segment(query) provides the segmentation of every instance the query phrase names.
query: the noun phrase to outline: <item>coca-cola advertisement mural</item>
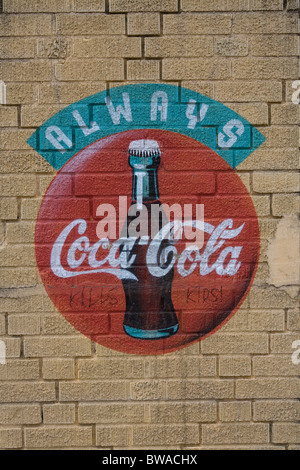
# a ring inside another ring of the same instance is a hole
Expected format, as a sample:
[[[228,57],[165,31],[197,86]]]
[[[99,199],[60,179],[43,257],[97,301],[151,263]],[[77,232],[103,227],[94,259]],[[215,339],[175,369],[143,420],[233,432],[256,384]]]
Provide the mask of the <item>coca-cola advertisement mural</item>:
[[[80,332],[103,346],[131,354],[159,354],[171,352],[205,338],[218,330],[231,318],[244,301],[254,279],[258,261],[260,244],[258,220],[251,196],[234,168],[254,151],[265,139],[248,121],[225,106],[197,93],[169,85],[145,84],[115,88],[108,93],[104,91],[62,110],[37,130],[29,140],[30,144],[58,170],[45,195],[37,218],[35,238],[37,265],[47,293],[61,314]]]

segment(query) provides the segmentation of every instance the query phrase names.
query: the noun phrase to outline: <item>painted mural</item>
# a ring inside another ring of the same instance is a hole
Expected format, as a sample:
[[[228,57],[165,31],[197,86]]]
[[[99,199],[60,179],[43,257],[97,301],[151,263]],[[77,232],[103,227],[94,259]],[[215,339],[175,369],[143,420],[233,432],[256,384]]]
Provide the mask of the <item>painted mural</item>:
[[[132,354],[159,354],[171,352],[207,337],[223,326],[243,303],[252,284],[258,263],[260,242],[258,220],[252,200],[235,167],[252,153],[266,139],[249,122],[222,104],[190,90],[162,84],[142,84],[124,86],[101,92],[65,108],[47,121],[30,138],[28,143],[58,171],[45,194],[36,223],[35,243],[37,264],[47,293],[61,314],[79,331],[94,341],[112,349]]]

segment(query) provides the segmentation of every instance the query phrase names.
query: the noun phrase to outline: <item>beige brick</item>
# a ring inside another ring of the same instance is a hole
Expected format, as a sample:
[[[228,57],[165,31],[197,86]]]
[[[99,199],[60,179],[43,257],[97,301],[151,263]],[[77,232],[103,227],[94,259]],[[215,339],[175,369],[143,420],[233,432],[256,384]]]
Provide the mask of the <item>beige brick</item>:
[[[211,98],[214,98],[214,83],[210,81],[187,81],[183,80],[182,83],[182,87],[187,89],[192,90],[205,95]]]
[[[75,424],[75,404],[47,404],[43,406],[43,423],[47,425],[56,424]]]
[[[54,338],[46,336],[42,337],[24,338],[24,353],[26,357],[49,357],[54,356],[62,357],[85,356],[89,356],[91,353],[91,342],[89,339],[82,337],[56,337]]]
[[[290,354],[286,355],[282,355],[263,357],[253,357],[253,375],[256,376],[266,377],[270,376],[279,377],[290,376],[294,377],[297,376],[298,366],[294,365],[292,361],[292,355],[294,351],[291,346],[292,342],[290,345]],[[299,340],[299,334],[298,337]]]
[[[0,297],[0,311],[3,312],[20,313],[27,312],[25,311],[30,312],[32,308],[32,305],[30,295],[28,295],[28,297],[24,295],[18,295],[18,293],[17,293],[12,297]],[[42,299],[40,299],[40,303],[42,307]]]
[[[202,447],[200,447],[200,450],[214,450],[212,451],[221,450],[231,450],[250,451],[261,451],[276,450],[274,451],[286,450],[285,446],[273,445],[261,445],[257,444],[251,445],[241,445],[233,444],[229,446],[220,444],[221,445],[212,446],[206,445]]]
[[[61,110],[63,106],[57,105],[48,106],[34,105],[35,106],[27,105],[23,105],[21,111],[21,127],[37,127],[44,123],[48,119]]]
[[[213,38],[205,36],[199,36],[175,35],[173,36],[167,36],[145,38],[145,53],[146,57],[181,57],[194,57],[213,56]]]
[[[27,143],[27,139],[32,135],[33,131],[28,129],[24,130],[18,129],[0,129],[0,150],[21,150],[26,149],[27,151],[29,147]]]
[[[0,340],[4,342],[5,343],[6,353],[6,357],[9,358],[18,358],[20,357],[21,347],[21,339],[19,338],[1,337]]]
[[[231,109],[242,116],[256,126],[265,125],[263,124],[268,124],[268,105],[263,103],[237,103],[235,104],[231,103],[227,105]]]
[[[169,12],[178,11],[178,4],[177,0],[109,0],[109,10],[112,12],[139,12],[148,11]]]
[[[9,15],[0,15],[0,26],[1,36],[29,36],[50,35],[52,32],[51,15],[42,14],[36,15],[25,14],[23,15],[7,14]]]
[[[287,148],[283,151],[280,149],[271,148],[267,148],[265,147],[257,149],[251,156],[251,159],[247,159],[237,166],[239,170],[277,170],[282,169],[286,170],[291,169],[297,169],[299,165],[299,160],[298,149],[291,149]]]
[[[76,329],[60,314],[55,315],[51,314],[52,315],[44,315],[41,320],[41,333],[44,335],[73,335],[78,333]]]
[[[236,422],[251,421],[251,402],[244,402],[240,401],[238,402],[220,402],[219,406],[220,420],[223,422]]]
[[[149,376],[155,378],[172,378],[179,374],[182,377],[188,377],[192,378],[201,377],[214,377],[216,374],[216,358],[212,357],[166,357],[159,357],[149,360]]]
[[[274,194],[272,197],[272,214],[275,216],[280,217],[284,215],[295,214],[299,214],[300,203],[299,194]]]
[[[159,79],[160,69],[160,65],[159,61],[155,60],[127,60],[127,76],[129,80],[155,80]]]
[[[200,380],[184,380],[186,381],[176,380],[168,381],[167,386],[167,395],[169,399],[173,400],[186,399],[184,400],[215,399],[229,399],[234,397],[234,384],[232,380],[221,379],[223,380],[216,379],[214,380],[202,379]]]
[[[141,38],[130,38],[123,36],[110,36],[102,38],[100,37],[82,38],[74,38],[74,55],[79,58],[94,57],[114,58],[117,57],[141,57]],[[104,85],[103,89],[105,89]]]
[[[118,81],[113,81],[108,83],[109,90],[110,89],[111,89],[122,86],[137,84],[138,84],[141,82],[137,79],[132,79],[134,80]],[[178,87],[179,85],[179,81],[174,82],[172,81],[154,80],[153,81],[153,82],[162,84],[160,83],[170,84],[174,85]]]
[[[29,198],[27,199],[22,199],[21,208],[21,218],[27,220],[36,220],[41,205],[42,199],[43,198],[31,199],[33,198]]]
[[[260,235],[261,240],[269,240],[275,235],[278,225],[278,221],[277,219],[269,218],[260,218],[258,219],[259,223]]]
[[[277,57],[282,56],[297,56],[298,52],[298,44],[296,35],[277,35],[254,35],[250,36],[249,41],[249,47],[251,55],[254,56],[266,57],[271,56]]]
[[[297,104],[295,104],[296,107],[299,102],[300,97],[299,92],[299,85],[297,85],[298,80],[297,80],[293,79],[295,80],[286,80],[285,85],[285,101],[288,103],[290,103],[296,99],[297,100]],[[293,83],[296,81],[296,85]]]
[[[252,200],[254,204],[256,212],[259,217],[267,216],[271,214],[270,207],[270,197],[268,196],[252,196]]]
[[[27,287],[31,287],[37,284],[39,279],[38,274],[35,268],[26,268],[20,267],[18,268],[0,268],[0,288],[10,288]]]
[[[299,8],[299,0],[287,0],[287,9],[290,10],[298,10]]]
[[[7,224],[7,240],[9,240],[9,243],[14,243],[19,244],[21,239],[23,243],[32,243],[34,242],[34,238],[35,224],[30,222],[18,222],[16,223],[11,223]]]
[[[133,404],[127,403],[125,407],[123,403],[112,403],[102,404],[98,403],[96,404],[80,403],[78,411],[79,424],[89,424],[96,423],[103,424],[144,423],[144,404],[139,404],[135,403]]]
[[[299,191],[300,183],[299,174],[295,172],[275,172],[277,171],[269,172],[255,172],[253,175],[253,191],[260,193],[291,193]]]
[[[0,370],[0,380],[39,380],[39,360],[16,360],[12,359],[7,361],[5,365],[1,365]]]
[[[130,13],[127,15],[128,27],[128,35],[153,35],[160,34],[160,13]]]
[[[35,54],[35,44],[36,44],[34,39],[24,38],[0,38],[0,59],[29,59],[34,58]]]
[[[165,446],[176,445],[198,444],[200,439],[199,432],[199,426],[195,424],[176,424],[172,425],[157,425],[135,426],[133,432],[133,446],[141,446],[145,445],[150,446],[156,446],[164,443]]]
[[[243,81],[230,81],[222,80],[214,84],[215,92],[215,99],[222,102],[232,102],[234,103],[238,101],[243,102],[249,102],[254,101],[258,102],[263,101],[281,102],[282,98],[282,84],[278,81],[271,80],[265,81],[255,81],[251,80]]]
[[[239,399],[249,399],[254,398],[258,399],[271,398],[278,399],[299,398],[299,385],[300,387],[299,379],[293,378],[260,378],[258,379],[238,379],[236,382],[236,397]]]
[[[19,150],[17,153],[17,166],[16,163],[16,151],[6,150],[8,151],[0,151],[0,159],[1,167],[0,172],[4,174],[5,173],[29,173],[40,172],[45,173],[50,172],[54,175],[54,171],[52,166],[42,158],[37,157],[36,151],[27,150]]]
[[[145,378],[145,374],[144,359],[122,359],[124,360],[107,358],[106,359],[88,360],[78,360],[78,370],[79,378],[84,380],[87,379],[97,379],[100,375],[103,379],[113,377],[116,379]]]
[[[5,197],[5,198],[2,197],[0,201],[0,218],[3,220],[16,220],[18,217],[18,203],[16,198],[9,198]]]
[[[283,0],[226,0],[226,2],[221,2],[218,0],[182,0],[182,11],[198,11],[209,12],[222,11],[229,12],[233,11],[270,10],[283,10]],[[297,0],[288,0],[296,4]]]
[[[127,399],[126,392],[126,386],[124,382],[109,381],[107,382],[103,381],[99,382],[91,381],[82,381],[78,382],[60,382],[60,401],[108,401],[125,400]]]
[[[0,126],[3,127],[9,127],[14,126],[14,127],[18,125],[18,119],[17,108],[13,107],[10,107],[0,106]],[[0,51],[1,49],[1,43],[0,45]]]
[[[6,267],[29,266],[36,266],[34,246],[27,246],[25,247],[21,245],[17,246],[7,245],[0,253],[0,266],[2,267],[6,266]]]
[[[12,403],[16,402],[23,403],[30,403],[44,401],[54,401],[56,396],[54,383],[25,382],[10,382],[8,383],[0,383],[1,399],[2,403]]]
[[[284,15],[278,12],[270,12],[267,14],[263,12],[256,13],[239,13],[234,16],[233,29],[233,34],[244,34],[246,30],[248,34],[282,34],[291,33],[297,34],[298,28],[298,20],[297,15]]]
[[[35,195],[36,191],[36,181],[35,176],[29,176],[27,175],[25,179],[24,176],[0,176],[0,192],[2,196],[31,196]]]
[[[300,419],[300,402],[295,400],[283,400],[285,401],[279,400],[274,401],[266,400],[262,400],[260,401],[255,401],[253,405],[253,417],[254,421],[267,421],[265,422],[280,421],[284,422],[287,421],[296,421]]]
[[[232,64],[232,73],[234,78],[241,79],[256,79],[260,80],[275,79],[290,79],[294,78],[296,80],[298,76],[298,59],[289,57],[290,58],[268,58],[264,57],[264,58],[257,57],[252,59],[233,59]]]
[[[112,426],[96,426],[96,446],[105,447],[116,446],[120,447],[124,447],[128,446],[129,442],[130,428],[127,426],[118,426],[114,425]]]
[[[36,0],[29,0],[25,2],[25,3],[19,0],[10,0],[5,2],[4,7],[4,11],[8,13],[23,13],[30,12],[34,13],[51,12],[55,13],[60,11],[67,12],[72,11],[72,0],[62,0],[58,3],[57,0],[40,0],[37,3]]]
[[[92,445],[92,427],[68,426],[46,426],[42,428],[29,428],[25,429],[25,445],[29,448],[68,448],[87,447]]]
[[[241,37],[230,38],[226,37],[216,38],[216,54],[222,56],[233,56],[231,57],[240,56],[248,56],[248,39]]]
[[[199,356],[201,349],[200,342],[198,342],[191,344],[184,348],[179,349],[173,352],[174,355],[177,356],[181,357],[184,356]]]
[[[173,79],[178,80],[184,79],[187,80],[198,79],[200,75],[203,80],[209,79],[225,79],[230,77],[230,65],[225,59],[198,59],[189,58],[173,59],[169,58],[167,59],[163,59],[162,74],[162,79],[169,80]]]
[[[29,312],[27,313],[38,312],[42,312],[47,309],[47,302],[52,306],[52,311],[55,308],[47,295],[43,293],[43,289],[41,287],[39,294],[35,294],[38,292],[38,289],[33,289],[32,291],[27,289],[20,289],[16,292],[12,292],[10,297],[0,297],[0,312],[20,313]],[[51,311],[51,309],[48,308],[48,311]]]
[[[205,401],[201,402],[197,401],[193,401],[192,403],[171,403],[167,402],[151,403],[150,406],[150,422],[159,424],[170,423],[192,423],[215,422],[217,419],[217,404],[213,401]]]
[[[2,450],[7,449],[16,449],[21,448],[23,444],[22,441],[22,432],[21,428],[9,428],[5,429],[3,428],[1,429],[0,430],[0,447]]]
[[[270,338],[270,348],[272,353],[275,354],[289,354],[293,352],[292,343],[295,341],[300,340],[299,334],[297,333],[286,333],[284,334],[272,334]]]
[[[228,377],[232,377],[251,376],[251,361],[250,357],[236,356],[224,356],[220,358],[219,367],[219,372],[220,376]]]
[[[32,83],[27,83],[11,82],[6,84],[6,103],[10,105],[23,104],[29,104],[34,103],[37,99],[37,85]]]
[[[35,335],[40,333],[40,317],[36,315],[8,315],[8,334],[13,335]]]
[[[42,374],[43,378],[47,380],[60,380],[75,379],[75,368],[74,359],[43,359]]]
[[[287,328],[290,330],[295,331],[299,331],[300,329],[300,313],[299,308],[294,308],[296,309],[290,309],[288,310],[287,323]]]
[[[295,105],[291,103],[289,104],[277,104],[271,105],[271,120],[272,124],[283,125],[298,124],[300,119],[299,106],[295,106]]]
[[[283,10],[283,0],[250,0],[250,10],[266,10],[264,11],[273,10]]]
[[[104,12],[105,10],[105,0],[75,0],[75,11],[78,12],[94,12],[92,11],[99,12]]]
[[[203,444],[208,444],[213,442],[215,444],[261,444],[269,442],[269,426],[266,424],[240,423],[235,424],[204,424],[202,427],[202,440]]]
[[[39,103],[44,104],[53,104],[60,103],[69,104],[77,101],[91,95],[96,94],[100,90],[104,90],[106,87],[105,82],[85,82],[84,83],[76,82],[64,82],[52,84],[44,83],[46,84],[39,84]]]
[[[0,243],[1,245],[4,241],[5,237],[5,227],[6,223],[5,225],[3,218],[0,223]]]
[[[68,80],[72,81],[85,80],[122,80],[124,77],[124,68],[122,59],[101,59],[92,61],[90,60],[75,61],[63,64],[56,64],[56,76],[58,80]]]
[[[277,310],[273,309],[265,310],[246,310],[240,309],[229,321],[222,329],[223,332],[228,331],[247,332],[258,331],[256,332],[277,331],[285,331],[285,314],[284,310]]]
[[[182,11],[197,11],[202,12],[229,11],[245,11],[249,10],[249,0],[226,0],[226,2],[221,2],[218,0],[182,0],[181,5]]]
[[[183,13],[179,15],[164,15],[164,21],[163,28],[164,34],[169,35],[183,34],[194,35],[208,35],[212,34],[217,35],[230,34],[231,28],[231,19],[230,15],[216,14],[212,15],[208,14]]]
[[[299,444],[300,440],[300,424],[298,423],[275,423],[272,427],[272,440],[274,443],[278,443]]]
[[[61,14],[57,15],[57,32],[62,35],[68,36],[77,35],[109,35],[112,31],[114,35],[119,34],[125,34],[125,15],[110,15],[94,13],[90,13],[84,14],[80,13],[71,15]]]
[[[166,397],[166,390],[165,383],[161,381],[154,380],[144,381],[132,382],[130,385],[130,395],[133,400],[160,400]]]
[[[261,333],[246,333],[242,335],[233,333],[217,333],[207,338],[202,342],[201,349],[203,354],[211,354],[215,353],[220,354],[234,354],[238,355],[251,354],[264,354],[268,353],[268,335]]]
[[[0,315],[0,335],[5,335],[6,333],[6,326],[5,315]]]
[[[50,39],[48,38],[39,38],[37,42],[37,57],[47,59],[61,59],[63,60],[69,57],[73,52],[73,37],[72,39],[60,37]]]
[[[37,405],[33,405],[27,404],[29,405],[0,405],[0,423],[3,425],[26,424],[40,424],[42,420],[41,415],[41,409],[40,405],[36,404]]]
[[[17,81],[21,82],[42,81],[47,81],[51,80],[51,64],[45,61],[33,61],[19,62],[3,61],[0,65],[0,75],[3,81],[13,82]]]

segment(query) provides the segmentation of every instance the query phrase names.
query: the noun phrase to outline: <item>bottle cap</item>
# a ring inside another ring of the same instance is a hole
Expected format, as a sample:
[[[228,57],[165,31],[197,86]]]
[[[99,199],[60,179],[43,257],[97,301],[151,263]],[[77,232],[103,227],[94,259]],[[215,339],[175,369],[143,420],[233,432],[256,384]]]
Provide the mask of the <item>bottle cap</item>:
[[[130,156],[145,157],[157,157],[161,155],[159,146],[156,140],[147,140],[141,139],[139,140],[135,140],[130,143],[128,151]]]

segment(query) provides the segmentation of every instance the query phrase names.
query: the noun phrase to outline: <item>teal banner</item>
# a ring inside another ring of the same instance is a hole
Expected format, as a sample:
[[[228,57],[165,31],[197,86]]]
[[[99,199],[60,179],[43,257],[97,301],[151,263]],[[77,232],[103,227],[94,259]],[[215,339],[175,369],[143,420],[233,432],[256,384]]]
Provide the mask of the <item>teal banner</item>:
[[[202,143],[217,152],[233,169],[244,160],[265,141],[265,137],[250,123],[231,109],[216,101],[191,90],[167,84],[150,84],[146,83],[122,86],[100,92],[70,105],[57,113],[38,128],[28,140],[28,144],[32,147],[56,169],[60,169],[67,161],[84,148],[98,140],[110,135],[134,129],[161,129],[186,135]]]

